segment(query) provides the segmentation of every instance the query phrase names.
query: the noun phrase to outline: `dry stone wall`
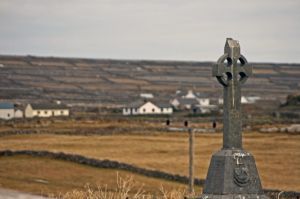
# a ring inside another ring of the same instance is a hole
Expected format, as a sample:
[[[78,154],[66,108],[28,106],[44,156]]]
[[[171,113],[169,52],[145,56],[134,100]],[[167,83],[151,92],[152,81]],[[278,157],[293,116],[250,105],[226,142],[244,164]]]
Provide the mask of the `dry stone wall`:
[[[0,151],[0,157],[7,156],[26,155],[34,157],[45,157],[54,159],[61,160],[82,164],[99,168],[103,168],[116,169],[127,171],[141,175],[156,178],[173,181],[188,184],[188,177],[180,175],[167,173],[162,171],[157,170],[153,170],[142,168],[129,164],[116,161],[106,160],[101,160],[90,158],[80,155],[72,154],[68,154],[60,152],[58,153],[47,151],[20,150],[16,151],[8,150]],[[290,191],[285,191],[265,189],[265,193],[272,199],[300,199],[300,192]],[[200,179],[196,178],[195,181],[195,185],[203,186],[205,181],[204,179]]]

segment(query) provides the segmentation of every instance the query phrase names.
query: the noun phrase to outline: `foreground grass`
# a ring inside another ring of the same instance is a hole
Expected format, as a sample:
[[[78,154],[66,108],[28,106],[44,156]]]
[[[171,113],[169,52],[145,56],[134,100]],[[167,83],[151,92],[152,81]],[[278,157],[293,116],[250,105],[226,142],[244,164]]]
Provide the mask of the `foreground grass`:
[[[64,196],[68,193],[68,198],[77,194],[88,194],[87,189],[91,191],[99,191],[99,187],[108,194],[119,192],[115,190],[118,189],[120,191],[126,180],[128,186],[126,186],[127,194],[135,194],[139,193],[144,194],[161,195],[162,193],[159,187],[163,187],[165,193],[171,192],[173,190],[179,190],[183,194],[186,186],[187,185],[142,176],[128,172],[108,169],[100,169],[68,162],[46,158],[36,158],[28,156],[14,156],[12,157],[0,157],[0,183],[1,187],[19,190],[42,195],[47,195]],[[196,191],[201,192],[199,186]]]
[[[20,150],[24,149],[33,150],[47,150],[55,152],[62,152],[79,154],[94,158],[115,160],[147,168],[160,170],[172,173],[177,173],[183,175],[188,175],[188,141],[186,133],[167,133],[163,134],[137,135],[86,136],[46,135],[28,135],[6,136],[1,138],[0,146],[0,150],[10,149],[13,150]],[[244,148],[253,154],[255,157],[264,188],[286,190],[300,191],[300,143],[300,135],[274,134],[245,133],[244,138]],[[214,152],[220,149],[222,144],[222,134],[200,134],[196,136],[195,174],[197,178],[205,179],[211,156]]]
[[[67,193],[62,196],[63,199],[120,199],[126,199],[130,198],[135,199],[174,199],[193,198],[197,197],[195,193],[191,194],[187,194],[184,189],[182,190],[178,189],[174,189],[170,191],[166,190],[162,185],[159,194],[153,193],[146,193],[142,186],[134,181],[132,176],[124,178],[117,176],[117,180],[116,185],[113,191],[108,191],[107,186],[103,187],[100,186],[96,189],[94,189],[89,186],[85,186],[85,190],[73,190]],[[131,192],[134,187],[140,187],[137,192]]]

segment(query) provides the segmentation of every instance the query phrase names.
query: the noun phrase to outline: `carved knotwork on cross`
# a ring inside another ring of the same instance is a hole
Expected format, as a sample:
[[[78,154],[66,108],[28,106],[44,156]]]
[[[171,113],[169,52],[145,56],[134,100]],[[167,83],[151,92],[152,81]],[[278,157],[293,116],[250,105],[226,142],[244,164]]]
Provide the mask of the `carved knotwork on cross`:
[[[246,59],[240,52],[240,46],[238,41],[227,37],[226,43],[224,49],[224,54],[219,58],[217,62],[213,67],[213,74],[224,88],[224,99],[223,103],[224,111],[224,123],[223,148],[242,148],[241,121],[240,114],[241,92],[241,86],[252,74],[252,66],[249,65]]]

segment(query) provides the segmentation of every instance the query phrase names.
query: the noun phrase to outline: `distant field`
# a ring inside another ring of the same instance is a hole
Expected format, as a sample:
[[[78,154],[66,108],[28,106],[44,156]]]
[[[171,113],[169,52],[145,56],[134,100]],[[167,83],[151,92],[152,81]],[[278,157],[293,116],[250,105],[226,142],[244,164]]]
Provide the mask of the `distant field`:
[[[160,194],[160,188],[163,187],[166,191],[177,190],[185,190],[186,186],[182,184],[161,180],[151,178],[138,175],[123,171],[104,169],[100,169],[76,164],[63,161],[54,160],[46,158],[35,158],[27,156],[17,156],[13,157],[0,157],[0,184],[2,188],[9,188],[42,195],[46,195],[53,194],[58,196],[76,189],[77,190],[84,190],[84,187],[87,185],[96,190],[100,187],[103,189],[107,188],[107,191],[114,191],[117,187],[117,177],[124,179],[133,178],[133,186],[131,192],[136,193],[141,187],[146,193],[156,194]],[[200,192],[199,186],[196,191]]]
[[[183,133],[158,133],[149,135],[120,135],[98,136],[78,136],[56,135],[23,135],[7,136],[1,137],[0,150],[10,149],[15,150],[27,149],[32,150],[47,150],[55,152],[61,152],[79,154],[94,158],[115,160],[136,165],[142,167],[153,169],[158,169],[163,171],[185,175],[188,173],[188,141],[187,134]],[[246,133],[244,137],[244,148],[252,153],[255,157],[264,188],[275,189],[300,191],[300,144],[300,135],[274,134]],[[204,179],[206,175],[212,153],[220,149],[222,141],[222,134],[200,134],[196,136],[196,159],[195,164],[196,168],[196,177]],[[10,170],[8,168],[5,173],[9,174]]]

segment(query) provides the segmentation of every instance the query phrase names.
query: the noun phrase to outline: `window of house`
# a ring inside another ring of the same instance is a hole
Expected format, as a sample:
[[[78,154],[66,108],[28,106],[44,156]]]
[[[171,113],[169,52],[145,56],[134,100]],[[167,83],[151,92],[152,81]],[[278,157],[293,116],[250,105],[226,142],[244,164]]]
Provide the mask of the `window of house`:
[[[65,112],[61,111],[61,115],[62,114]]]
[[[7,117],[10,117],[10,114],[8,112]]]
[[[49,112],[45,111],[43,112],[46,114]]]
[[[161,112],[164,112],[164,108],[161,108]]]
[[[40,114],[40,111],[37,111],[38,115]]]
[[[143,112],[146,112],[146,109],[143,109]]]
[[[152,112],[155,112],[155,109],[153,107]]]

